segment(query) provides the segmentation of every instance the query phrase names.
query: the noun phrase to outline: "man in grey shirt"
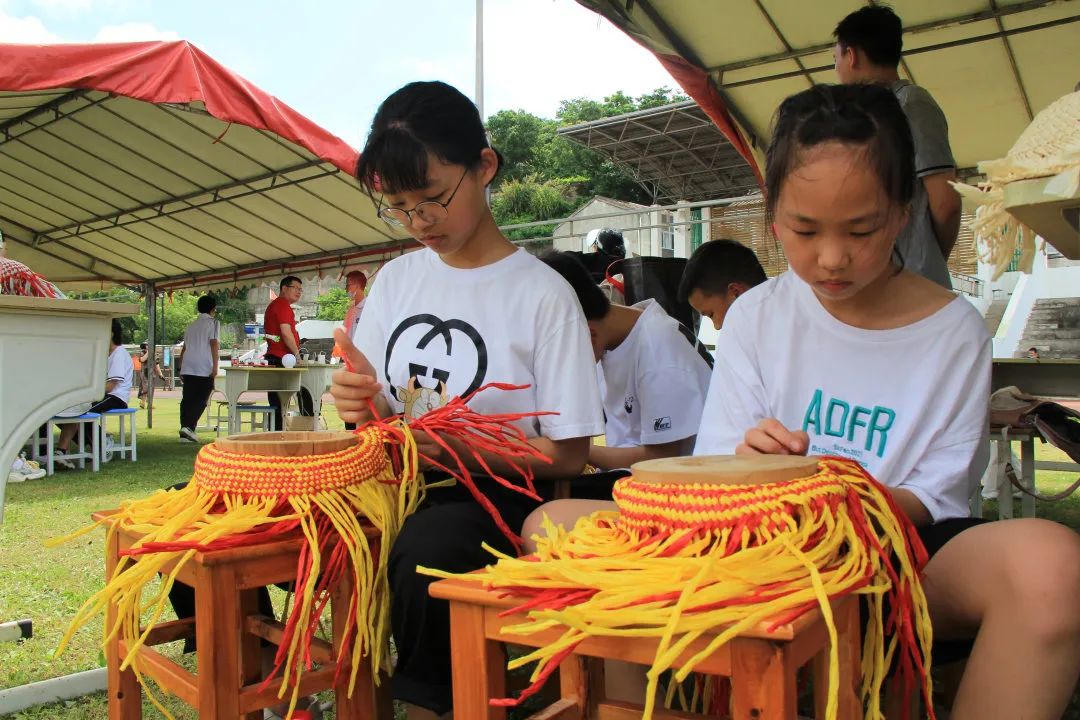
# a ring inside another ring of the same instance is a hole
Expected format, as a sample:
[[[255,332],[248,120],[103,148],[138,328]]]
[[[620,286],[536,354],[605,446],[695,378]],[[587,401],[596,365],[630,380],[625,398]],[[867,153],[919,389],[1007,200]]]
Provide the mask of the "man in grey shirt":
[[[861,8],[845,17],[833,32],[837,40],[834,50],[835,68],[841,83],[876,83],[889,86],[902,106],[911,128],[915,149],[916,181],[909,222],[897,240],[897,248],[906,267],[951,290],[950,277],[946,262],[958,237],[961,213],[961,199],[949,182],[956,179],[955,164],[949,144],[946,118],[938,105],[926,90],[899,77],[898,70],[902,46],[902,26],[899,17],[888,7],[876,5]]]

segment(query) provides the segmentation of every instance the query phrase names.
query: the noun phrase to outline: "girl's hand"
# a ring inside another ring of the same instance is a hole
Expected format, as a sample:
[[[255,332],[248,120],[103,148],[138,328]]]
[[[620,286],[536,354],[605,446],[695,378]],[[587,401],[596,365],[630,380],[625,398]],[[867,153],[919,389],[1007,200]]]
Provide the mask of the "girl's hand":
[[[743,443],[736,448],[736,454],[767,454],[790,455],[805,455],[809,447],[809,435],[803,431],[791,431],[774,418],[767,418],[746,433]]]
[[[343,421],[360,425],[373,419],[370,406],[382,390],[382,386],[377,382],[375,369],[342,329],[338,328],[334,332],[334,338],[346,361],[346,369],[338,370],[333,374],[330,392],[334,399],[338,413]]]

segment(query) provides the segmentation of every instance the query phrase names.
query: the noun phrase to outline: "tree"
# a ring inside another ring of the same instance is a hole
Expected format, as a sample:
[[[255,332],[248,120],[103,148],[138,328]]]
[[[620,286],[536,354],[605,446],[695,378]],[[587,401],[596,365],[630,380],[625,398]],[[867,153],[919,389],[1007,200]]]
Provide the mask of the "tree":
[[[344,320],[346,312],[352,303],[351,296],[342,288],[331,288],[328,292],[316,298],[318,309],[316,319],[323,320],[333,320],[337,321]]]
[[[558,134],[558,128],[688,99],[683,95],[664,86],[634,98],[619,90],[600,101],[582,97],[563,100],[554,119],[545,119],[522,110],[505,110],[492,115],[487,122],[493,145],[502,153],[505,163],[493,187],[493,209],[499,224],[511,224],[555,218],[543,208],[560,207],[560,215],[569,214],[578,199],[599,195],[645,204],[651,203],[653,198],[630,174],[598,153],[571,142]],[[539,236],[536,228],[512,232],[514,238]]]

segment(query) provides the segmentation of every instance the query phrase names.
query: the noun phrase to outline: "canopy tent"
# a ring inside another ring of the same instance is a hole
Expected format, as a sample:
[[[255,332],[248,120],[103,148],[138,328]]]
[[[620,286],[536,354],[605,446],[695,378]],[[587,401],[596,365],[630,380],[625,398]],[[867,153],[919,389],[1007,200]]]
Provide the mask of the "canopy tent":
[[[158,290],[243,284],[254,279],[364,259],[371,260],[400,245],[351,176],[359,153],[352,147],[184,41],[50,46],[0,45],[0,228],[9,242],[8,253],[69,290],[121,283],[154,287]]]
[[[784,97],[817,83],[836,82],[832,54],[832,31],[839,20],[860,6],[859,0],[724,0],[681,0],[672,3],[655,0],[577,0],[580,4],[602,15],[655,54],[672,75],[759,173],[771,117]],[[1002,157],[1038,111],[1073,88],[1077,80],[1077,50],[1080,46],[1080,2],[1073,0],[896,0],[891,4],[905,25],[902,75],[931,91],[949,119],[952,148],[962,177],[973,174],[978,161]]]
[[[600,153],[625,169],[658,202],[696,201],[735,197],[758,191],[757,177],[747,162],[696,102],[688,100],[560,128],[558,133],[570,140]]]

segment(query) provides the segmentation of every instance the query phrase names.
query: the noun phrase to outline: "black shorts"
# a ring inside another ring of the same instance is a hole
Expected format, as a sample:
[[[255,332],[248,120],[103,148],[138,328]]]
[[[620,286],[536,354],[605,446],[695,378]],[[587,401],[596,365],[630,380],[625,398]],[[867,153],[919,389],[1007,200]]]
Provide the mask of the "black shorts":
[[[121,409],[128,409],[128,404],[115,395],[107,394],[105,397],[92,405],[87,412],[96,413],[100,414],[110,410]]]

